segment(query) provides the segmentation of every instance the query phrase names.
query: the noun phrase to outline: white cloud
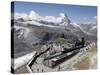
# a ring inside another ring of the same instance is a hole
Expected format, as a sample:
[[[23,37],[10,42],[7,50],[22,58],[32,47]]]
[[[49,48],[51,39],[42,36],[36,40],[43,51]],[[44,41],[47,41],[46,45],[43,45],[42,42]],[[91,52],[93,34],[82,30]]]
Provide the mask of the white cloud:
[[[55,22],[53,23],[57,22],[57,19],[53,16],[45,16],[44,20],[50,22]]]
[[[63,19],[67,19],[66,20],[66,23],[69,21],[67,16],[63,13],[60,13],[58,17],[52,16],[40,16],[37,12],[33,11],[29,11],[31,12],[29,14],[21,13],[15,13],[14,16],[15,19],[23,18],[25,20],[40,21],[51,22],[57,24],[61,23]],[[66,17],[67,18],[65,18],[65,17]],[[67,22],[67,20],[68,20],[68,21]]]
[[[49,22],[57,23],[60,23],[65,16],[65,14],[64,13],[60,13],[58,17],[52,16],[45,16],[44,19],[41,19]]]
[[[97,16],[92,17],[95,19],[97,19]]]
[[[39,20],[40,18],[39,13],[38,15],[35,11],[31,11],[29,14],[29,18],[32,20]]]
[[[94,17],[84,17],[83,20],[85,23],[86,24],[96,24],[97,22],[97,16],[92,16]]]
[[[28,20],[29,18],[27,14],[23,13],[15,13],[14,16],[15,19],[23,18],[24,20]]]

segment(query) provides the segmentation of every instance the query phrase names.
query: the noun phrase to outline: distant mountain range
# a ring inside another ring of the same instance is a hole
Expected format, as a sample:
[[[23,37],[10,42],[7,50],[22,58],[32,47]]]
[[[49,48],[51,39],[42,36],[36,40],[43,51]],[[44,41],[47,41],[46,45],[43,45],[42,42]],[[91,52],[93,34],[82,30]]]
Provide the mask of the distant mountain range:
[[[91,24],[80,24],[81,29],[86,33],[89,35],[97,36],[97,24],[93,24],[89,23]]]
[[[86,40],[89,40],[96,41],[97,37],[96,38],[97,30],[97,25],[95,24],[81,24],[79,25],[75,23],[72,23],[71,21],[66,14],[62,13],[60,13],[58,17],[50,16],[41,16],[35,12],[33,11],[31,11],[30,14],[20,13],[16,13],[12,16],[14,16],[14,18],[12,18],[12,22],[15,22],[11,24],[14,24],[14,33],[16,38],[14,39],[15,41],[15,51],[20,51],[25,48],[26,49],[26,51],[33,48],[34,46],[35,45],[41,43],[47,43],[45,42],[53,40],[59,37],[62,38],[72,41],[78,39],[82,38],[80,37],[85,37]],[[21,44],[24,46],[17,46]],[[16,55],[17,52],[15,52]],[[28,47],[26,48],[24,47]]]

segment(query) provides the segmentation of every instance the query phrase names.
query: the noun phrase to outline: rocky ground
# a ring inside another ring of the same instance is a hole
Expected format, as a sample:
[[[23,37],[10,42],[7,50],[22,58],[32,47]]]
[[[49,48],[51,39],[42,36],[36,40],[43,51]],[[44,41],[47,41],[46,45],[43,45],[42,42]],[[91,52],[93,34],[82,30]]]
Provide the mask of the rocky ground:
[[[68,71],[77,70],[81,70],[96,69],[97,67],[97,48],[95,44],[96,43],[91,43],[91,44],[81,49],[80,52],[71,58],[67,60],[66,60],[60,64],[58,65],[54,68],[49,67],[43,64],[44,56],[44,55],[41,56],[37,58],[36,62],[35,62],[31,67],[32,72],[36,73],[43,72],[48,72],[63,71]],[[15,73],[29,73],[27,66],[26,68],[27,64],[26,64],[16,70]],[[37,50],[39,54],[41,51],[45,51],[43,50],[47,48],[46,47],[45,44],[42,48]]]
[[[89,48],[85,48],[81,49],[81,52],[80,52],[76,55],[70,59],[65,61],[57,66],[58,67],[52,68],[48,67],[43,64],[43,57],[39,57],[36,62],[38,63],[35,63],[32,67],[32,71],[35,72],[46,72],[61,71],[76,70],[81,70],[96,69],[97,67],[97,49],[95,45],[91,45],[93,44],[92,42],[89,46]]]

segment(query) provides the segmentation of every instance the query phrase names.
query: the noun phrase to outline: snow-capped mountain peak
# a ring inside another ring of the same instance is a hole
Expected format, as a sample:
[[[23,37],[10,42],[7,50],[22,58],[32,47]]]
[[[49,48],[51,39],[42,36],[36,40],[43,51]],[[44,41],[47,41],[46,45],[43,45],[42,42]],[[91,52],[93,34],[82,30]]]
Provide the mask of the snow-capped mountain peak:
[[[43,26],[51,27],[55,28],[53,27],[60,28],[65,28],[70,29],[74,28],[75,32],[77,29],[81,29],[80,28],[76,23],[72,23],[68,17],[65,13],[60,13],[58,17],[52,16],[41,16],[37,13],[34,11],[32,11],[28,14],[22,14],[24,13],[19,14],[21,13],[17,14],[19,13],[15,14],[15,17],[14,15],[15,20],[21,18],[23,18],[19,20],[24,20],[26,21],[22,21],[23,23],[23,25],[32,24],[30,25]],[[17,21],[19,22],[21,21]]]
[[[79,28],[80,28],[80,24],[79,26],[78,24],[74,22],[75,23],[71,23],[74,27]]]
[[[60,13],[58,18],[57,16],[57,22],[61,23],[65,22],[69,24],[70,22],[70,21],[67,15],[63,13],[61,13]]]
[[[89,30],[93,30],[97,28],[96,24],[95,26],[94,26]]]
[[[64,13],[60,13],[59,16],[63,19],[64,19],[68,20],[68,16]]]
[[[67,16],[66,14],[62,13],[60,13],[58,17],[52,16],[41,16],[37,13],[35,11],[31,11],[29,14],[21,13],[15,13],[14,15],[14,19],[17,20],[21,18],[21,19],[26,20],[30,20],[35,21],[33,20],[38,21],[50,22],[58,24],[60,23],[67,22],[69,25],[70,21]]]

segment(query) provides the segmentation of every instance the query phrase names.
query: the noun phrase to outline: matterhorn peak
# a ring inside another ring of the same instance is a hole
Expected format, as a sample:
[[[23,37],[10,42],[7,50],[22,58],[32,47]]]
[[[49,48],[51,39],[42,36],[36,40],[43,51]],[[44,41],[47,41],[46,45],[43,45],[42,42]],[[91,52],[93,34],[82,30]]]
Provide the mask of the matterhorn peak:
[[[64,13],[60,13],[60,15],[59,13],[60,17],[66,17],[68,16]]]
[[[71,23],[71,22],[67,15],[65,13],[61,13],[59,14],[61,21],[62,19],[61,23],[67,22],[65,23],[69,24]]]

